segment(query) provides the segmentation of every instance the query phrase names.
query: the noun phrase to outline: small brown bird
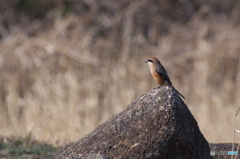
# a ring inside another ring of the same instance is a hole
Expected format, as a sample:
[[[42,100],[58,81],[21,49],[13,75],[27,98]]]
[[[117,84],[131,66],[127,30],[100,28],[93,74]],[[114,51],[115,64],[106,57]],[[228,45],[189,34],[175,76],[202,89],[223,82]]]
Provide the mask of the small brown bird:
[[[150,57],[144,62],[148,63],[148,65],[150,69],[152,76],[154,79],[160,86],[166,84],[164,85],[172,86],[177,92],[181,97],[185,99],[185,97],[176,90],[172,85],[172,83],[165,69],[158,59],[155,57]]]

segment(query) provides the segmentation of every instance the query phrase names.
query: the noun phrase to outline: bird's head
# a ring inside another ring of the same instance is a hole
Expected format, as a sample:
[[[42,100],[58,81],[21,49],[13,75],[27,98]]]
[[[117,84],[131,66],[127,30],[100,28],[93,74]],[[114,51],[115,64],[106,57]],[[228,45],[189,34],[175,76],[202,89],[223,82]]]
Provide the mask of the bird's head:
[[[155,65],[160,63],[160,61],[155,57],[149,57],[148,60],[145,61],[146,63]]]

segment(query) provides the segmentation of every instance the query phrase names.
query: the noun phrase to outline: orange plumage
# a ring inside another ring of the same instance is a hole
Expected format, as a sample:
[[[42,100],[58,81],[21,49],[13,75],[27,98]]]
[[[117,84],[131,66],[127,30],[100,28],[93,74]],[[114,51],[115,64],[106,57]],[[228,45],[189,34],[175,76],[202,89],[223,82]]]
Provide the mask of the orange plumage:
[[[172,83],[165,69],[159,60],[155,57],[150,57],[144,62],[148,63],[149,69],[150,67],[151,74],[154,79],[160,86],[166,84],[164,85],[172,86],[174,88],[172,85]],[[182,95],[175,89],[181,97],[185,99],[186,98]]]

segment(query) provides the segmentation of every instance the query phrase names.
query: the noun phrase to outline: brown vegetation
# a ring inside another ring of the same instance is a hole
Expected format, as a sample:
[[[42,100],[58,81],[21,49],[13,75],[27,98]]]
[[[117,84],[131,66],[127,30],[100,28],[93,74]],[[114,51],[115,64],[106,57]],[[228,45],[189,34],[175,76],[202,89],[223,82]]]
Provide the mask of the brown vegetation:
[[[25,0],[8,0],[0,2],[0,90],[0,135],[7,136],[13,135],[18,136],[25,136],[30,133],[36,139],[60,144],[78,140],[114,114],[119,112],[140,95],[157,86],[154,82],[144,61],[148,56],[153,55],[159,58],[167,70],[173,84],[186,98],[186,102],[199,124],[201,131],[209,142],[230,142],[232,138],[233,117],[239,106],[240,100],[239,96],[240,92],[240,30],[239,26],[240,10],[238,1],[224,0],[220,3],[212,1],[203,2],[185,1],[170,1],[165,0],[155,1],[136,0],[130,1],[125,0],[114,3],[109,0],[99,1],[54,1],[50,3]]]

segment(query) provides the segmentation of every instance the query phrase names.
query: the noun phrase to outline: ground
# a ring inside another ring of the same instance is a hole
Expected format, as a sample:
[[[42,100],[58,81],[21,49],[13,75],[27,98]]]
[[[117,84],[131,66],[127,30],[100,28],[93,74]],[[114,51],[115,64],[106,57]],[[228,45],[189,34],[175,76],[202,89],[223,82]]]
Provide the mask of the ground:
[[[17,158],[20,159],[43,159],[51,157],[53,154],[54,153],[60,149],[60,147],[56,147],[46,143],[41,143],[32,139],[30,135],[29,136],[25,138],[13,137],[9,138],[1,137],[0,140],[0,159],[8,158],[9,159]]]

